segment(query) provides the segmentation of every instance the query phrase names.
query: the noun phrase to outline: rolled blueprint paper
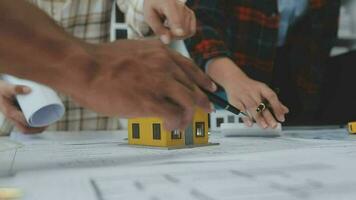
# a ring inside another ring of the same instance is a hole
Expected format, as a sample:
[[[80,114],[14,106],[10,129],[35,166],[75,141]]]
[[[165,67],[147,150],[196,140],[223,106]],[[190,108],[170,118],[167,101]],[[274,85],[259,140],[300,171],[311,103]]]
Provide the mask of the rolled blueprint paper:
[[[59,120],[63,115],[65,111],[64,105],[55,91],[48,87],[32,81],[21,79],[11,76],[7,75],[3,75],[3,79],[9,83],[16,85],[23,85],[27,86],[31,88],[31,93],[26,95],[17,95],[16,98],[21,109],[30,127],[42,127],[47,126]]]

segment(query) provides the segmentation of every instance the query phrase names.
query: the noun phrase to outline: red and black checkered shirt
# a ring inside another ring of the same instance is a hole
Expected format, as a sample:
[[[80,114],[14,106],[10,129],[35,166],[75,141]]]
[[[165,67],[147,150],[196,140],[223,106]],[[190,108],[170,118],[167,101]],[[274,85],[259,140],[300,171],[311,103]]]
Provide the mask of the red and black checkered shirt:
[[[192,57],[200,66],[204,67],[207,61],[213,58],[224,56],[229,57],[249,75],[269,84],[271,80],[276,55],[278,35],[279,23],[278,0],[191,0],[187,3],[196,13],[198,20],[198,27],[196,36],[186,41],[187,46],[190,52]],[[339,0],[310,0],[307,14],[296,24],[289,30],[286,45],[290,51],[290,61],[295,81],[298,86],[308,93],[313,93],[317,91],[319,87],[315,78],[318,74],[323,62],[329,57],[331,48],[337,37],[337,33],[339,10],[340,4]]]

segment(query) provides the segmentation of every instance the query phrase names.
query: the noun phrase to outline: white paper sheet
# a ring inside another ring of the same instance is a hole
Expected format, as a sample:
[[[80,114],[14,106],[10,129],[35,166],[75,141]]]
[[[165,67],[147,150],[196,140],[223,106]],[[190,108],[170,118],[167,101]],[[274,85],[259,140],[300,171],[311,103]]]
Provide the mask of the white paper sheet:
[[[356,150],[354,137],[344,141],[316,140],[309,140],[285,137],[271,138],[228,138],[213,134],[212,139],[222,145],[201,148],[174,150],[170,151],[150,148],[137,148],[124,145],[107,144],[73,145],[29,145],[19,150],[15,165],[17,172],[15,177],[0,180],[0,185],[5,185],[21,189],[24,194],[23,200],[62,199],[113,200],[119,199],[144,200],[182,199],[187,200],[258,200],[262,199],[271,200],[326,200],[345,199],[350,200],[356,198],[356,180],[354,175]],[[124,137],[125,132],[121,132]]]
[[[216,160],[207,160],[194,158],[199,162],[182,164],[171,164],[141,167],[134,167],[123,172],[110,172],[117,175],[95,177],[90,180],[97,189],[97,199],[104,200],[126,199],[137,200],[150,200],[154,199],[161,200],[165,199],[176,200],[184,199],[189,200],[258,200],[262,199],[271,200],[327,200],[344,199],[350,200],[356,198],[356,192],[354,188],[356,181],[353,175],[355,161],[351,159],[352,155],[340,155],[333,153],[332,148],[324,151],[313,149],[297,150],[287,150],[283,152],[273,152],[243,155],[232,155]]]
[[[0,177],[11,175],[13,164],[14,164],[14,160],[16,155],[17,149],[22,147],[22,145],[20,143],[3,138],[0,138]]]
[[[22,85],[26,85],[32,89],[31,93],[27,95],[17,95],[16,97],[22,111],[28,123],[32,127],[42,127],[47,126],[59,120],[63,116],[65,109],[63,104],[58,96],[55,91],[48,87],[28,80],[21,79],[8,75],[4,75],[3,78],[6,81],[12,84]]]
[[[23,200],[32,199],[40,200],[45,199],[88,199],[92,200],[129,199],[136,200],[171,199],[202,200],[269,199],[274,200],[297,199],[321,200],[348,199],[354,199],[356,195],[354,169],[356,152],[355,137],[350,137],[343,141],[339,140],[322,140],[293,138],[284,136],[276,138],[227,138],[215,133],[211,135],[211,141],[222,145],[190,149],[173,150],[169,151],[160,149],[129,147],[124,139],[127,135],[127,131],[120,131],[112,140],[118,143],[106,143],[96,144],[94,137],[95,132],[84,133],[82,139],[87,140],[86,133],[93,142],[67,145],[72,142],[70,135],[52,133],[41,139],[49,143],[32,143],[27,140],[38,140],[26,138],[25,146],[18,150],[13,170],[17,176],[0,179],[0,185],[4,185],[19,188],[25,193]],[[82,134],[76,134],[73,141],[79,141]],[[306,132],[304,129],[294,132]],[[99,141],[101,133],[97,133]],[[55,144],[54,140],[60,140]],[[328,130],[332,132],[339,130]]]
[[[105,144],[123,142],[128,141],[124,138],[127,138],[127,134],[122,135],[123,133],[104,131],[83,131],[71,132],[69,133],[65,131],[61,132],[57,131],[53,132],[49,131],[43,132],[45,133],[32,135],[30,134],[25,134],[18,132],[12,132],[10,136],[12,140],[25,145],[72,145]]]

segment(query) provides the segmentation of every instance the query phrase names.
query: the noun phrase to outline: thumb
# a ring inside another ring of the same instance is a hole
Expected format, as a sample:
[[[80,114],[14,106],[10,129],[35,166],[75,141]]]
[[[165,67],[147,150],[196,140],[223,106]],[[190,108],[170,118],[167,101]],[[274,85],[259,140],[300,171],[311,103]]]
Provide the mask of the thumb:
[[[6,97],[11,96],[19,94],[27,94],[31,92],[31,88],[27,86],[23,85],[14,85],[5,81],[1,80],[0,81],[0,93],[3,95],[8,96]]]
[[[9,92],[14,95],[23,94],[29,94],[31,92],[31,88],[27,86],[21,85],[11,85],[9,89]]]

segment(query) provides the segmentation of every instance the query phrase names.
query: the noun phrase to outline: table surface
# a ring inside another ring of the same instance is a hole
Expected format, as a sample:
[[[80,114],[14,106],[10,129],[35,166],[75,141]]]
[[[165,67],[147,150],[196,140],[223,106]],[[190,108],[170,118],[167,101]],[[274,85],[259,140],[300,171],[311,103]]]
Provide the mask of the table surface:
[[[23,137],[18,134],[14,138],[24,145],[17,150],[10,174],[0,179],[0,187],[12,187],[20,189],[23,194],[23,199],[86,199],[90,200],[129,199],[140,199],[156,200],[169,198],[174,199],[210,200],[219,199],[322,199],[356,199],[356,177],[354,173],[356,165],[356,137],[348,135],[345,129],[290,129],[283,131],[283,136],[275,138],[233,137],[226,138],[219,133],[212,133],[209,140],[221,145],[197,148],[173,150],[168,150],[153,148],[134,147],[127,145],[127,131],[111,132],[87,132],[77,133],[47,132],[42,135],[33,137]],[[4,153],[0,153],[0,157],[4,157]]]

